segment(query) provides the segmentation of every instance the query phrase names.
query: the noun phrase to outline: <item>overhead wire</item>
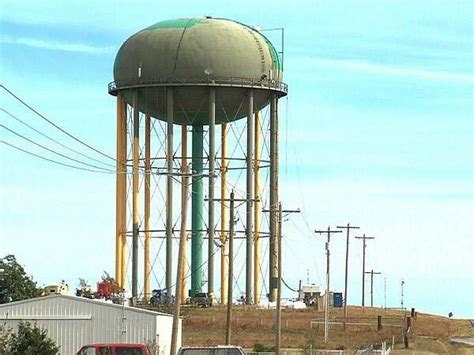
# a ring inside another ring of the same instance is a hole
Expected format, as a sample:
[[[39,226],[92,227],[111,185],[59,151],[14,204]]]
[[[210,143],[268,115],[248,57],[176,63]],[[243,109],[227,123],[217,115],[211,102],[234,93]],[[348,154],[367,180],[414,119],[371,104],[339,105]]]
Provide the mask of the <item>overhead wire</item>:
[[[28,138],[21,134],[9,128],[2,124],[0,124],[0,127],[21,138],[24,140],[28,141],[28,142],[37,146],[51,153],[61,157],[68,160],[99,170],[101,170],[108,173],[115,173],[115,171],[84,162],[80,160],[73,158],[67,156],[54,150],[47,147],[33,140]]]
[[[61,162],[36,154],[16,146],[3,140],[0,140],[0,143],[2,143],[15,149],[27,154],[38,158],[47,161],[63,166],[80,170],[91,172],[100,173],[111,174],[115,174],[115,172],[108,172],[99,170],[95,170],[81,167]]]
[[[288,285],[284,279],[283,277],[281,280],[286,287],[290,290],[294,292],[299,292],[299,290],[293,288]]]
[[[66,135],[82,145],[109,159],[115,161],[116,159],[94,147],[80,139],[68,132],[64,129],[55,123],[50,120],[31,106],[18,96],[10,90],[4,85],[0,83],[0,88],[1,88],[18,101],[38,116],[57,129]]]
[[[0,110],[13,119],[32,130],[40,135],[45,138],[55,143],[64,148],[81,156],[99,163],[115,168],[115,166],[111,164],[104,162],[100,160],[87,155],[76,150],[72,148],[45,134],[27,123],[7,110],[3,108],[0,108]]]

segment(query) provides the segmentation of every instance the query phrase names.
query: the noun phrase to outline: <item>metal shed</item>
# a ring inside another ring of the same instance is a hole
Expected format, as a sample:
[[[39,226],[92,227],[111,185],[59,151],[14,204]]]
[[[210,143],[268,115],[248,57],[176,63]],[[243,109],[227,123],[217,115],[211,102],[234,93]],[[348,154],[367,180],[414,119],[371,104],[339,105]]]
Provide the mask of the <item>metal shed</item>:
[[[170,350],[172,326],[173,317],[171,315],[98,301],[75,296],[59,295],[53,295],[0,305],[0,322],[11,328],[15,329],[20,321],[28,321],[34,323],[48,331],[48,335],[59,345],[61,354],[75,354],[83,345],[95,343],[109,343],[113,342],[132,343],[142,343],[152,345],[156,350],[156,354],[169,354]],[[179,321],[178,348],[181,344],[181,320]]]

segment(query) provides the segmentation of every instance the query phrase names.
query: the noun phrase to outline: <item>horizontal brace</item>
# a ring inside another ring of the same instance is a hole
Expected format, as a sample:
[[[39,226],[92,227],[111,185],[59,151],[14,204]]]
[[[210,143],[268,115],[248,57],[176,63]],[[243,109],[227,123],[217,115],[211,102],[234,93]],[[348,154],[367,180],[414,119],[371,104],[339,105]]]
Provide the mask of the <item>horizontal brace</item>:
[[[163,233],[167,231],[165,230],[138,230],[139,234],[142,233]],[[216,234],[220,234],[218,233],[224,232],[229,233],[229,230],[214,229],[215,233]],[[258,235],[264,237],[271,234],[268,232],[259,232]],[[247,232],[244,230],[238,230],[233,232],[236,234],[243,234]],[[125,233],[127,237],[131,237],[133,236],[133,232],[132,231],[128,231]],[[159,239],[167,237],[163,234],[164,235],[156,236],[150,236],[150,238],[157,238]],[[181,230],[172,230],[174,231],[172,232],[177,234],[181,232]],[[208,230],[200,230],[197,232],[208,233]],[[178,239],[181,237],[177,236],[173,236],[173,239]],[[194,232],[191,230],[186,230],[186,232],[190,233]],[[205,236],[202,238],[206,239],[209,237]]]

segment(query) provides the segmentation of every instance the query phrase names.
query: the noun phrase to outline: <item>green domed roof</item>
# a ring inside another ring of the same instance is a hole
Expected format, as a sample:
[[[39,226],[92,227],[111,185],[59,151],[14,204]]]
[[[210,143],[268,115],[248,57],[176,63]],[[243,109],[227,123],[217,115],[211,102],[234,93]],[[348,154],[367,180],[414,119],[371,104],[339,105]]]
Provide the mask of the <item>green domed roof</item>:
[[[214,87],[216,91],[217,106],[216,111],[216,123],[228,122],[245,116],[247,112],[241,102],[250,89],[254,89],[254,102],[255,110],[259,110],[267,105],[272,95],[283,96],[287,94],[287,87],[282,82],[282,68],[278,53],[268,39],[255,29],[231,20],[209,18],[205,17],[163,21],[144,29],[133,35],[125,41],[119,50],[114,63],[114,82],[109,85],[109,93],[114,94],[121,92],[128,104],[133,105],[133,90],[137,91],[138,106],[139,110],[159,119],[165,119],[165,106],[166,98],[164,87],[173,87],[175,99],[174,106],[174,122],[180,124],[208,124],[207,105],[203,105],[209,93],[208,87]]]
[[[159,22],[131,36],[121,47],[116,57],[114,67],[114,77],[117,85],[125,84],[129,85],[136,81],[144,82],[149,81],[162,81],[172,78],[177,78],[185,82],[206,79],[218,78],[227,79],[233,78],[259,80],[263,77],[280,81],[282,76],[280,59],[275,49],[268,39],[256,30],[234,21],[224,19],[202,18],[190,18]]]

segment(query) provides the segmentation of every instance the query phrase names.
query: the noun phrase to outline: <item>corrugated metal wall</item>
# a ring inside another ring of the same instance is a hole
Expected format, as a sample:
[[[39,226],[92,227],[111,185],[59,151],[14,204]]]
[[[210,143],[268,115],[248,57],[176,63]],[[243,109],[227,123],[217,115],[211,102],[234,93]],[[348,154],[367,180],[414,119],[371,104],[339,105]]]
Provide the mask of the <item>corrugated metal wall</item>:
[[[61,354],[75,354],[84,345],[92,343],[123,342],[153,344],[155,341],[160,354],[168,354],[171,340],[172,317],[171,316],[129,307],[124,307],[107,303],[72,296],[56,295],[36,299],[0,305],[0,321],[10,327],[15,328],[21,320],[35,322],[39,326],[47,329],[49,336],[61,346]]]

